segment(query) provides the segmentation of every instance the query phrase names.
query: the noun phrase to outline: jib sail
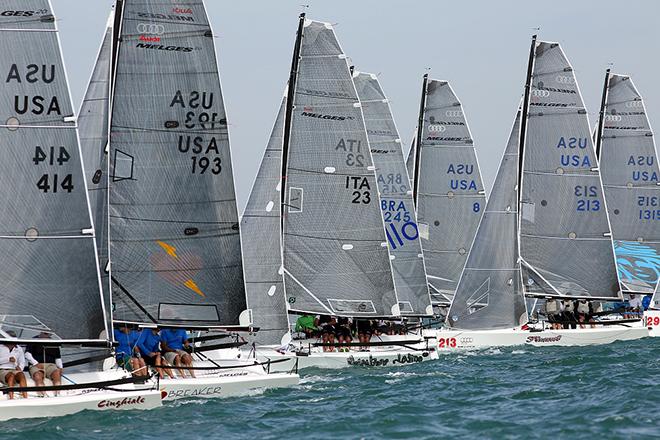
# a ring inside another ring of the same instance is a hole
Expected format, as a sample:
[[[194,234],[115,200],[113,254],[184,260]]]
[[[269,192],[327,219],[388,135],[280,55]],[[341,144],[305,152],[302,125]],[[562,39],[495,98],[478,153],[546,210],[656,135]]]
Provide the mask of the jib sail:
[[[624,290],[642,293],[652,293],[655,289],[660,271],[660,195],[659,178],[660,174],[653,136],[642,98],[629,76],[608,73],[606,75],[603,105],[601,109],[600,138],[596,140],[601,172],[612,230],[619,277]]]
[[[460,102],[447,81],[428,79],[425,75],[419,122],[417,142],[418,147],[411,151],[416,192],[415,196],[420,235],[433,303],[446,305],[450,303],[466,260],[484,209],[486,199],[472,137]]]
[[[101,272],[102,286],[109,322],[111,317],[111,304],[108,265],[107,205],[108,172],[108,138],[110,106],[111,65],[112,39],[114,14],[111,14],[82,104],[79,113],[78,120],[81,150],[93,221],[96,233],[96,244]]]
[[[9,0],[2,3],[5,12],[0,17],[0,71],[5,84],[0,93],[0,142],[3,147],[0,200],[3,206],[0,223],[0,253],[4,256],[0,271],[0,342],[15,332],[19,339],[29,340],[42,330],[54,333],[55,337],[65,340],[85,340],[107,346],[107,337],[101,334],[106,328],[94,236],[81,160],[75,121],[52,8],[48,0]]]
[[[522,280],[518,255],[518,183],[520,111],[518,111],[498,172],[461,277],[448,314],[447,323],[452,327],[462,329],[483,329],[512,328],[527,322],[525,300],[521,284]]]
[[[529,275],[524,281],[531,293],[539,286],[546,286],[545,295],[561,297],[590,297],[606,299],[618,298],[620,293],[603,191],[590,132],[589,123],[573,70],[559,44],[541,41],[534,43],[531,54],[532,69],[529,77],[528,110],[525,115],[526,129],[523,133],[523,165],[520,208],[521,257]]]
[[[373,161],[376,168],[378,189],[381,197],[381,207],[390,254],[394,257],[392,261],[394,283],[399,304],[399,310],[402,315],[429,315],[433,314],[430,299],[411,189],[401,147],[401,142],[397,128],[394,122],[389,103],[381,87],[376,75],[357,71],[354,75],[354,81],[362,107]]]
[[[239,229],[226,118],[212,33],[202,1],[189,1],[177,7],[171,2],[126,0],[124,4],[118,48],[110,133],[109,212],[110,257],[115,321],[206,326],[239,324],[239,315],[246,309]]]
[[[286,98],[281,105],[246,207],[241,220],[241,226],[247,299],[247,305],[251,311],[254,325],[260,329],[256,336],[256,341],[262,344],[279,344],[283,335],[288,332],[288,318],[281,269],[282,265],[280,219],[281,160]]]
[[[397,315],[398,303],[395,293],[374,168],[359,100],[346,59],[330,24],[307,20],[302,15],[299,27],[294,54],[285,127],[283,178],[283,263],[285,288],[290,311],[368,317]]]

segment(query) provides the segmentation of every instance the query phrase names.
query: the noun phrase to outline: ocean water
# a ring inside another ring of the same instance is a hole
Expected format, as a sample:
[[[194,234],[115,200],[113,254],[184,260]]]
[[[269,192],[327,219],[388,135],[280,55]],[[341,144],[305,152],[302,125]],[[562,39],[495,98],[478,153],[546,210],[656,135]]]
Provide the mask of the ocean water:
[[[0,423],[0,439],[11,439],[175,439],[364,439],[392,438],[399,439],[478,438],[629,439],[660,438],[660,338],[647,339],[593,347],[523,347],[441,355],[440,360],[393,369],[387,367],[334,370],[303,370],[301,384],[294,388],[268,391],[233,399],[179,401],[151,411],[87,412],[61,418]]]

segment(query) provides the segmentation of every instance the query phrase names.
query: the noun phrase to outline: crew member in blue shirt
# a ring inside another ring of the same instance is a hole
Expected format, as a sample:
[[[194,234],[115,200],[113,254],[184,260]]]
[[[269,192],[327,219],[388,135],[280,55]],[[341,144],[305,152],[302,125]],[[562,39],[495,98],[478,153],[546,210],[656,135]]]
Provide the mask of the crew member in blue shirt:
[[[137,341],[136,349],[139,352],[141,356],[139,360],[140,366],[146,369],[147,365],[155,367],[158,374],[161,379],[164,377],[163,370],[164,370],[170,378],[174,378],[172,371],[168,368],[160,368],[162,364],[160,349],[160,344],[161,338],[157,328],[144,328],[141,332]]]
[[[176,366],[181,378],[186,376],[182,365],[185,367],[192,367],[193,361],[192,356],[183,348],[189,346],[187,335],[187,333],[184,329],[176,328],[167,328],[160,331],[161,345],[161,349],[167,362],[171,365]],[[190,377],[195,377],[194,370],[190,369],[188,370]]]
[[[139,360],[135,355],[135,347],[139,334],[134,330],[129,328],[127,324],[121,324],[120,329],[114,329],[114,338],[118,345],[115,349],[115,355],[117,363],[124,368],[130,369],[135,376],[146,376],[147,374],[146,369],[141,369]]]

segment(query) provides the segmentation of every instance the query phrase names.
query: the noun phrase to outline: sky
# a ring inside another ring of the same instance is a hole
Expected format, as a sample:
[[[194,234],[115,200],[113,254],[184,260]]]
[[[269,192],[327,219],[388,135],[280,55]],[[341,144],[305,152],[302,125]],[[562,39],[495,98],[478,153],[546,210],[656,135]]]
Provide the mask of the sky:
[[[605,69],[611,67],[615,73],[629,74],[645,100],[652,127],[660,127],[660,89],[656,81],[660,67],[660,29],[657,19],[660,14],[660,2],[653,0],[556,0],[549,2],[526,0],[205,0],[216,39],[216,48],[229,126],[234,173],[239,211],[244,208],[276,115],[288,76],[299,13],[304,10],[309,18],[332,23],[344,51],[358,70],[377,74],[389,99],[406,154],[417,121],[422,75],[427,72],[432,78],[448,80],[461,101],[472,133],[486,189],[490,191],[523,89],[531,35],[538,32],[540,40],[560,42],[575,71],[592,124],[597,120]],[[113,0],[52,0],[59,27],[66,66],[75,105],[79,107],[92,69]]]

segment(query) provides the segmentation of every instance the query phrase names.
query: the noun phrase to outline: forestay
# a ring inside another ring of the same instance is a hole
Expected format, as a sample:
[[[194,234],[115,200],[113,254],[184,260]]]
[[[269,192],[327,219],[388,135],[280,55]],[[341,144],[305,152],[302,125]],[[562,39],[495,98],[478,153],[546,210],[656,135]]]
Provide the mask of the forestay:
[[[532,284],[547,285],[546,294],[561,297],[592,297],[611,299],[619,297],[620,293],[613,253],[610,232],[588,119],[573,71],[559,44],[538,41],[534,47],[528,114],[522,116],[527,118],[527,128],[524,143],[520,223],[521,245],[521,256],[531,278],[524,281],[534,291],[536,287]]]
[[[181,5],[155,0],[126,0],[124,4],[117,61],[110,135],[110,187],[109,193],[110,252],[115,320],[145,323],[200,325],[231,325],[239,323],[239,316],[246,307],[239,231],[226,118],[215,54],[213,37],[202,1],[188,1]]]
[[[256,336],[256,341],[262,344],[279,344],[283,335],[288,332],[288,319],[281,270],[282,264],[280,222],[281,159],[286,100],[283,99],[254,184],[241,220],[247,304],[252,314],[254,325],[260,329]]]
[[[293,97],[291,116],[287,123],[289,142],[285,142],[285,185],[283,233],[283,258],[286,294],[290,309],[294,311],[361,317],[392,316],[398,311],[398,302],[395,294],[374,169],[362,112],[346,59],[330,24],[306,20],[299,33],[300,54]]]
[[[428,278],[434,303],[449,304],[456,288],[485,205],[485,195],[472,137],[468,127],[462,106],[448,82],[429,79],[426,86],[423,113],[419,118],[422,132],[418,138],[420,151],[414,150],[414,160],[420,162],[413,167],[418,168],[416,206],[421,240]]]
[[[394,283],[399,304],[399,311],[404,315],[429,315],[433,313],[431,305],[418,229],[410,185],[401,147],[401,142],[398,131],[394,122],[389,103],[376,76],[368,73],[355,72],[354,81],[362,107],[373,161],[376,168],[377,182],[386,234],[392,260]]]
[[[0,142],[3,148],[0,177],[0,203],[2,207],[0,225],[0,253],[4,256],[0,270],[0,341],[7,338],[9,330],[15,331],[19,339],[29,340],[42,330],[53,332],[56,338],[92,341],[107,346],[107,339],[100,334],[106,330],[94,238],[73,111],[52,8],[48,0],[5,0],[2,5],[5,12],[0,15],[0,70],[5,85],[0,91]]]
[[[608,73],[607,77],[599,155],[601,172],[612,230],[619,276],[625,290],[643,293],[653,292],[658,281],[660,266],[660,190],[658,184],[659,171],[653,135],[642,99],[629,76]]]
[[[449,311],[447,323],[452,327],[462,329],[485,329],[512,328],[527,323],[527,315],[518,255],[518,188],[517,184],[519,159],[518,151],[521,110],[519,110],[516,117],[496,178],[461,277]]]
[[[94,226],[96,233],[96,242],[106,309],[111,313],[109,274],[107,270],[108,258],[107,212],[108,201],[107,197],[108,179],[108,139],[110,104],[111,64],[112,39],[114,14],[111,14],[106,31],[104,35],[94,68],[79,112],[78,121],[81,149],[85,175]]]

